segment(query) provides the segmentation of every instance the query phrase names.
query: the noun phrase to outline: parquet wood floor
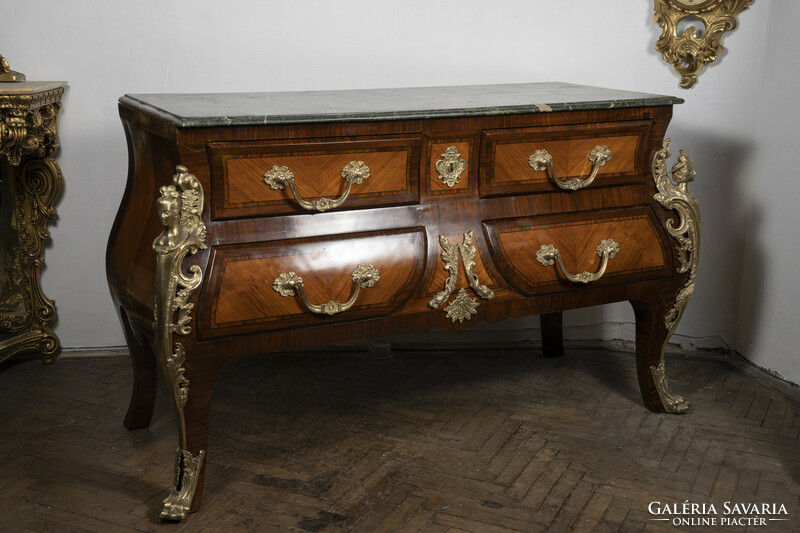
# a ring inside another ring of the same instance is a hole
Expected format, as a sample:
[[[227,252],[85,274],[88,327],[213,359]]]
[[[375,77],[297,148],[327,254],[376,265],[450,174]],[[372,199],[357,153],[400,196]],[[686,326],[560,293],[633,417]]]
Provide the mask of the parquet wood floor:
[[[156,516],[171,479],[177,435],[173,412],[161,385],[152,426],[129,433],[122,426],[132,376],[127,357],[62,357],[49,367],[33,359],[11,359],[0,366],[0,532],[121,532],[416,531],[525,532],[548,531],[800,531],[800,453],[800,397],[796,389],[728,356],[698,353],[667,358],[672,388],[692,401],[691,411],[682,416],[652,414],[642,407],[631,353],[568,344],[566,357],[548,360],[533,343],[460,343],[398,346],[390,359],[376,359],[354,347],[244,360],[227,369],[215,385],[212,402],[207,480],[202,510],[179,524],[161,524]],[[759,527],[677,527],[648,513],[649,502],[681,503],[713,503],[722,517],[724,502],[784,504],[788,514]]]

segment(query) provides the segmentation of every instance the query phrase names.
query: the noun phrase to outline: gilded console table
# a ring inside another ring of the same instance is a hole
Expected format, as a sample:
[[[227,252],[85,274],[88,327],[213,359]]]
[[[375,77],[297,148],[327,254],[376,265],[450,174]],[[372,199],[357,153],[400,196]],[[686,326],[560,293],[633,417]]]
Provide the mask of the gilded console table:
[[[62,187],[62,172],[51,156],[58,145],[57,118],[66,82],[22,82],[0,83],[0,162],[2,173],[0,185],[0,223],[2,227],[2,238],[0,284],[0,361],[22,351],[38,351],[45,362],[52,362],[59,347],[59,340],[50,327],[56,312],[55,303],[44,295],[39,281],[40,267],[44,261],[43,248],[49,233],[46,227],[47,220],[57,216],[53,205]]]
[[[636,316],[636,365],[644,405],[655,411],[684,412],[689,404],[669,390],[662,355],[694,288],[699,246],[699,206],[688,186],[694,177],[691,161],[683,152],[668,172],[669,141],[663,139],[677,98],[555,83],[359,91],[207,95],[125,95],[119,109],[127,137],[130,161],[127,188],[108,242],[107,277],[133,359],[134,388],[125,426],[135,429],[149,425],[154,403],[157,361],[161,366],[176,412],[178,436],[174,483],[160,516],[175,521],[199,507],[205,469],[210,391],[214,379],[225,366],[241,357],[431,329],[432,325],[458,332],[481,321],[541,314],[544,353],[562,355],[561,315],[564,310],[619,301],[631,301]]]

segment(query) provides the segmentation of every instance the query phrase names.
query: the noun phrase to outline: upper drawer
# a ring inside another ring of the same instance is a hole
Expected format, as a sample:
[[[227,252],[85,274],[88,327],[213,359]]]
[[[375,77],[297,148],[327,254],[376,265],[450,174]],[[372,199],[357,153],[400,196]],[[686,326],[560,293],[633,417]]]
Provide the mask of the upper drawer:
[[[510,129],[485,131],[482,140],[482,158],[480,182],[480,195],[485,197],[589,188],[639,182],[643,180],[644,145],[652,121],[650,120],[535,128]]]
[[[207,143],[212,173],[212,219],[222,219],[287,214],[295,214],[414,203],[419,201],[418,168],[420,138],[416,136],[374,139],[358,139],[346,142],[306,140],[290,144],[275,141],[215,142]]]

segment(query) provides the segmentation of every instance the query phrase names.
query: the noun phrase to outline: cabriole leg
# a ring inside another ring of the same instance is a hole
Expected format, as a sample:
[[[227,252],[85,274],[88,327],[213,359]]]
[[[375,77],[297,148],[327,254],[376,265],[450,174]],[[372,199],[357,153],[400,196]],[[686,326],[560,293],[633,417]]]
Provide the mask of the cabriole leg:
[[[133,372],[133,383],[130,403],[124,421],[124,426],[130,430],[139,429],[149,426],[154,408],[156,392],[156,357],[148,343],[135,333],[124,310],[120,309],[119,316],[130,355]]]
[[[683,413],[688,409],[689,403],[680,396],[674,395],[671,391],[665,374],[664,351],[672,332],[665,325],[664,319],[669,307],[661,302],[643,301],[631,301],[635,313],[636,325],[636,355],[637,373],[642,397],[646,407],[654,412]]]

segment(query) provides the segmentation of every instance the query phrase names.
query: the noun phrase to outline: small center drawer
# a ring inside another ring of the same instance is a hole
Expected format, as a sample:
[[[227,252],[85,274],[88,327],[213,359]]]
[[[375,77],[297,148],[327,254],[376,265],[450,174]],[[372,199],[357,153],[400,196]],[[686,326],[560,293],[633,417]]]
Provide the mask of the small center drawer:
[[[563,190],[567,191],[585,187],[592,188],[633,183],[643,181],[644,148],[651,120],[548,127],[489,130],[484,132],[482,142],[482,160],[480,180],[480,194],[484,197],[501,196]]]
[[[415,136],[362,139],[343,142],[308,139],[289,144],[283,141],[240,141],[207,143],[212,174],[212,219],[224,219],[291,214],[308,214],[317,212],[418,203],[419,199],[418,169],[420,137]],[[349,178],[359,175],[348,188]],[[286,181],[287,177],[293,182],[291,187]],[[264,179],[272,175],[271,183]]]

